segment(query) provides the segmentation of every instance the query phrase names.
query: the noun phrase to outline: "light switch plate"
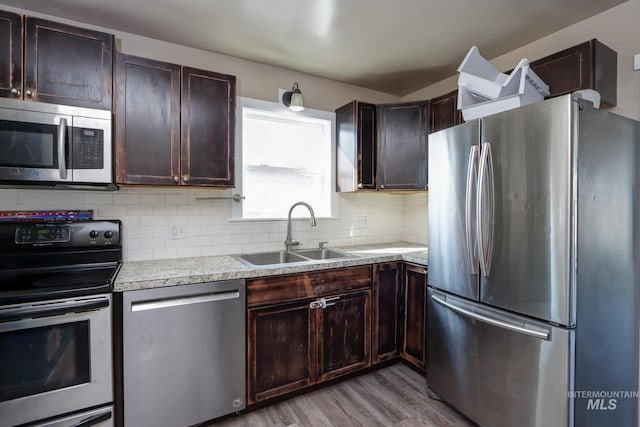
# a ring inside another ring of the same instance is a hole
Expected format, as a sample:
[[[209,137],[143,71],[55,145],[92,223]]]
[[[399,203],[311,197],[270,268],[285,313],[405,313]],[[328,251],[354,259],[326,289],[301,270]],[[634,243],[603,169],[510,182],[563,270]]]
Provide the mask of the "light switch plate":
[[[168,236],[169,240],[184,239],[188,238],[187,237],[187,228],[185,224],[171,224],[168,228]]]

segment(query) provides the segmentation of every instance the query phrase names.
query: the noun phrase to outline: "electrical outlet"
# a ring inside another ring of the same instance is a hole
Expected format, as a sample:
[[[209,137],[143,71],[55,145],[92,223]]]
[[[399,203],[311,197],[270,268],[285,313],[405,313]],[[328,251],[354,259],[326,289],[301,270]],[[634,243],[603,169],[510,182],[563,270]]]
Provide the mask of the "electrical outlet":
[[[363,229],[368,227],[368,217],[366,216],[359,216],[358,219],[358,228]]]
[[[171,240],[182,239],[186,239],[187,237],[187,228],[185,224],[171,224],[168,228],[168,238]]]

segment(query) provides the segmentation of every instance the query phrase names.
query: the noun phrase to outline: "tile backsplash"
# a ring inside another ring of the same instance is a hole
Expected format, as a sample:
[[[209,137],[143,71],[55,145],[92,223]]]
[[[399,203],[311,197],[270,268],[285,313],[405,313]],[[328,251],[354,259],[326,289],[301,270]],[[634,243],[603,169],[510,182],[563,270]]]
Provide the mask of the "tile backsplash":
[[[115,192],[50,190],[26,190],[0,189],[0,210],[94,209],[95,219],[121,219],[123,224],[123,244],[125,261],[175,258],[253,252],[283,248],[286,235],[286,220],[258,221],[231,220],[233,200],[195,200],[199,197],[228,195],[228,192],[206,189],[186,189],[126,187]],[[305,247],[316,247],[321,240],[332,246],[386,242],[402,240],[427,244],[427,193],[404,194],[359,193],[355,194],[338,194],[338,218],[319,219],[316,227],[311,227],[307,218],[293,220],[293,237],[303,243]],[[289,205],[282,210],[288,212]]]

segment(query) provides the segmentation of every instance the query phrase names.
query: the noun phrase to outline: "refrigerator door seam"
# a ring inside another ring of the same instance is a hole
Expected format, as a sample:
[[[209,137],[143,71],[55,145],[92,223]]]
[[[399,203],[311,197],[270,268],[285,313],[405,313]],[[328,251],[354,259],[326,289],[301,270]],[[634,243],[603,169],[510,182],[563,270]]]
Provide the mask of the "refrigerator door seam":
[[[479,321],[504,329],[547,340],[549,339],[549,331],[545,331],[533,330],[529,328],[486,316],[466,309],[446,301],[434,294],[432,294],[432,300],[446,307],[455,312]]]

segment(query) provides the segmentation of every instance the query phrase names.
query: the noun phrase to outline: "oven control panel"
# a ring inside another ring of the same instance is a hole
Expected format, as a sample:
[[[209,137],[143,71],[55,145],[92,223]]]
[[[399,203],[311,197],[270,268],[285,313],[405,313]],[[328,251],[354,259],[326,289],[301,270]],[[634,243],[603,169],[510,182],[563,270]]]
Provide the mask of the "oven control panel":
[[[53,223],[21,224],[15,228],[15,243],[20,245],[47,246],[51,245],[73,247],[102,246],[116,246],[120,245],[120,221],[81,221],[61,224]]]
[[[56,225],[52,224],[50,225],[27,225],[17,228],[15,236],[16,243],[21,244],[46,243],[54,243],[69,242],[71,233],[68,225]]]

